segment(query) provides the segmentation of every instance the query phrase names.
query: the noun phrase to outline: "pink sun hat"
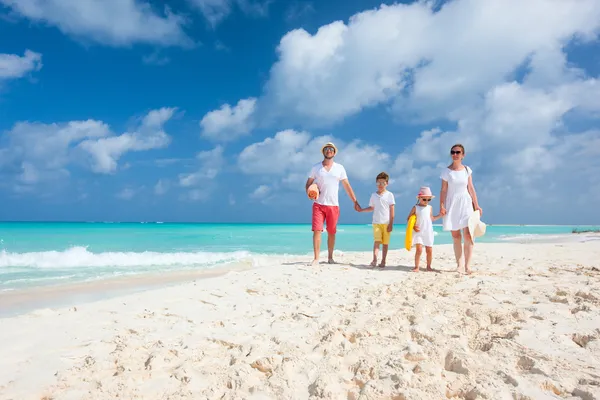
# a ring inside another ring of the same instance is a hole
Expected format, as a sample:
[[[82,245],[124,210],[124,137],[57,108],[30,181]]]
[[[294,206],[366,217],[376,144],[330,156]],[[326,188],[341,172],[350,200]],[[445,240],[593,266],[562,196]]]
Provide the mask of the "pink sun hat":
[[[433,198],[435,197],[432,193],[430,188],[423,186],[425,187],[421,187],[417,196],[416,196],[417,198],[424,197],[429,197]]]

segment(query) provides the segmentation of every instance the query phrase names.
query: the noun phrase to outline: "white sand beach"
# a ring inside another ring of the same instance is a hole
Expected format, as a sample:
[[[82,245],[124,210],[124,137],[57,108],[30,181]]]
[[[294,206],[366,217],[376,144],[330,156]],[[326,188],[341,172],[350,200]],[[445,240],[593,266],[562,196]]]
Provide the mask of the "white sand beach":
[[[600,399],[600,241],[581,243],[521,244],[476,244],[472,276],[455,274],[451,245],[434,247],[434,267],[443,270],[439,273],[410,273],[414,252],[391,250],[385,270],[368,268],[370,253],[349,253],[338,255],[338,265],[305,266],[306,259],[273,265],[92,302],[74,303],[70,307],[42,309],[18,316],[0,319],[0,399],[351,399]]]

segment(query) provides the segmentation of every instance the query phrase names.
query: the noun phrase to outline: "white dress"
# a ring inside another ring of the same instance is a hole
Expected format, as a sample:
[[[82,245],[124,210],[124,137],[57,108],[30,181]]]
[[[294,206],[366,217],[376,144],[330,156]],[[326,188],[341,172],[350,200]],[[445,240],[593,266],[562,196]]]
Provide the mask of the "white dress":
[[[443,218],[443,231],[456,231],[467,227],[469,218],[473,212],[473,208],[472,199],[467,189],[468,179],[472,172],[470,168],[465,166],[465,169],[456,171],[445,168],[440,175],[441,179],[448,182],[448,187],[445,204],[446,214]]]
[[[418,232],[413,232],[413,236],[412,245],[420,244],[429,247],[433,246],[434,240],[434,235],[432,219],[431,218],[432,208],[430,205],[424,206],[415,205],[416,212],[416,221],[415,225],[421,230]]]

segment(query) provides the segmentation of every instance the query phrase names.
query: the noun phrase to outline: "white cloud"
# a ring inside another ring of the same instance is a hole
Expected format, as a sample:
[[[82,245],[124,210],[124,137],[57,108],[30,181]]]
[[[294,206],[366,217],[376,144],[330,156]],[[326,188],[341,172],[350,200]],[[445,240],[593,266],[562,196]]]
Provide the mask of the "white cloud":
[[[219,109],[208,112],[202,119],[200,123],[202,130],[202,136],[217,141],[231,141],[250,132],[254,126],[252,119],[255,110],[256,102],[256,98],[249,98],[238,101],[237,105],[232,108],[229,104],[225,104]]]
[[[231,0],[188,0],[191,4],[198,8],[209,23],[213,28],[217,25],[225,18],[231,13],[232,7]]]
[[[150,112],[144,117],[138,129],[132,132],[127,132],[117,136],[105,137],[98,139],[91,139],[85,140],[78,145],[80,149],[88,153],[92,156],[92,163],[91,167],[94,172],[101,173],[113,173],[117,170],[118,161],[123,154],[130,151],[143,151],[153,149],[163,148],[169,145],[171,139],[164,130],[163,126],[167,121],[171,119],[176,109],[174,108],[162,108]]]
[[[131,200],[136,195],[137,191],[137,190],[130,188],[124,188],[115,195],[118,199],[119,198],[123,200]]]
[[[336,122],[363,109],[383,104],[390,105],[399,117],[424,120],[448,117],[456,109],[457,97],[465,108],[477,102],[494,85],[500,84],[520,69],[530,66],[539,68],[563,59],[562,48],[572,39],[593,40],[600,25],[600,6],[596,0],[534,0],[526,2],[518,0],[455,0],[444,4],[438,12],[434,11],[432,2],[386,5],[356,14],[346,23],[338,21],[322,26],[313,34],[303,29],[295,29],[283,36],[278,47],[278,61],[273,65],[264,97],[259,100],[265,113],[261,118],[272,122],[274,118],[318,125]],[[563,77],[561,69],[546,67],[545,74],[537,74],[540,81],[545,82]]]
[[[309,133],[286,130],[277,133],[272,137],[267,138],[260,142],[254,143],[243,149],[238,158],[238,165],[244,174],[257,176],[268,181],[278,179],[281,184],[301,191],[312,166],[322,160],[321,148],[327,141],[334,141],[340,153],[334,159],[343,165],[347,171],[350,182],[357,181],[369,182],[374,181],[377,174],[383,170],[391,167],[391,156],[377,146],[364,143],[360,141],[354,141],[347,143],[340,139],[329,136],[312,137]]]
[[[357,162],[346,163],[351,179],[367,180],[375,171],[390,169],[401,191],[411,193],[423,183],[439,187],[439,171],[450,162],[448,152],[451,145],[458,142],[465,144],[468,152],[465,163],[474,167],[477,187],[489,202],[507,196],[518,200],[522,193],[545,202],[558,201],[564,208],[569,200],[552,200],[556,193],[544,196],[550,186],[554,191],[577,184],[584,186],[589,194],[598,180],[592,170],[600,168],[598,157],[590,154],[590,147],[598,144],[599,132],[593,129],[582,132],[578,126],[596,126],[600,113],[600,83],[576,65],[567,53],[570,48],[597,42],[600,29],[600,3],[596,0],[489,0],[453,0],[436,9],[433,2],[415,2],[381,7],[356,14],[347,22],[337,21],[320,27],[314,34],[298,28],[283,36],[278,47],[278,60],[273,66],[262,97],[258,99],[254,118],[256,125],[293,123],[304,128],[330,125],[372,107],[383,106],[395,120],[407,124],[418,122],[426,127],[419,137],[393,160],[378,149],[369,152],[369,144],[357,143],[358,155],[352,155],[352,143],[346,144],[347,152],[340,151],[340,161],[347,153],[355,160],[375,160],[367,167],[356,168]],[[274,137],[247,147],[239,157],[240,168],[246,173],[260,175],[284,175],[283,181],[298,185],[305,180],[307,160],[306,153],[312,139],[309,135],[294,133]],[[506,211],[507,199],[497,202]],[[401,127],[410,132],[410,126]]]
[[[271,191],[271,188],[267,185],[259,185],[250,195],[250,197],[254,199],[262,199],[269,195]]]
[[[310,14],[316,13],[313,4],[309,2],[304,2],[292,1],[289,5],[284,17],[287,22],[294,22]]]
[[[456,141],[466,145],[467,154],[464,162],[475,170],[474,179],[489,199],[514,195],[539,196],[548,188],[550,182],[560,188],[572,186],[575,182],[589,189],[594,183],[594,168],[600,169],[599,151],[600,135],[598,131],[571,133],[563,123],[567,113],[581,108],[593,112],[600,112],[600,105],[596,99],[600,94],[600,86],[595,79],[587,79],[543,89],[513,82],[496,86],[490,89],[479,106],[457,113],[457,131],[442,132],[439,128],[423,132],[414,144],[397,156],[393,171],[409,178],[400,181],[404,188],[414,187],[418,182],[438,185],[440,170],[450,162],[449,149]]]
[[[0,149],[0,172],[21,185],[32,185],[64,178],[69,176],[69,167],[74,164],[89,165],[95,173],[111,173],[117,169],[117,161],[128,151],[140,151],[163,147],[169,143],[170,139],[163,130],[163,126],[172,116],[174,109],[165,108],[149,112],[142,120],[140,126],[136,131],[125,133],[119,136],[115,135],[107,124],[101,121],[89,120],[47,124],[36,122],[18,122],[8,131],[4,132],[0,140],[6,145]]]
[[[179,174],[179,184],[183,187],[193,187],[214,179],[222,169],[224,164],[223,152],[224,150],[222,146],[216,146],[214,149],[206,151],[199,152],[196,157],[200,165],[198,170],[191,173]]]
[[[170,186],[170,182],[167,180],[160,179],[156,184],[154,187],[154,193],[157,195],[164,195],[169,190]]]
[[[169,57],[163,56],[161,56],[159,52],[156,51],[143,57],[142,60],[144,64],[158,66],[163,66],[169,63],[170,61]]]
[[[3,165],[0,165],[6,171],[11,171],[17,175],[17,179],[28,184],[33,184],[39,181],[68,175],[67,166],[72,160],[72,145],[88,138],[104,137],[110,134],[109,127],[100,121],[88,120],[86,121],[74,121],[63,124],[44,124],[32,122],[17,122],[10,131],[5,132],[3,136],[8,145],[4,149]]]
[[[183,30],[183,26],[186,22],[184,18],[171,12],[168,7],[164,7],[162,15],[156,11],[147,0],[79,0],[75,1],[55,0],[0,0],[0,3],[10,8],[13,12],[33,21],[56,27],[65,34],[80,39],[85,39],[112,46],[128,46],[135,43],[143,43],[166,46],[188,46],[193,43]]]
[[[20,56],[15,54],[0,54],[0,80],[14,79],[21,78],[33,71],[39,71],[42,67],[42,55],[30,50],[25,50],[24,56]]]
[[[269,6],[273,0],[266,0],[262,1],[252,0],[188,0],[189,3],[200,11],[206,19],[213,29],[226,18],[232,12],[235,5],[237,5],[244,14],[252,16],[258,16],[263,17],[267,15]]]

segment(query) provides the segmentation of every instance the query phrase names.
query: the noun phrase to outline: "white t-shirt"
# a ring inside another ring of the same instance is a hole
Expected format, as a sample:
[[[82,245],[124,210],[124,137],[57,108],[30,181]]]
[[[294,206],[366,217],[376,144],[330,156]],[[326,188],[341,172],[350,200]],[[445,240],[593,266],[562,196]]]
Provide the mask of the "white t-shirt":
[[[373,224],[388,224],[390,221],[390,206],[395,204],[395,199],[393,193],[386,191],[380,195],[376,192],[372,194],[369,202],[369,206],[374,208],[373,213]]]
[[[325,169],[321,161],[313,166],[309,174],[309,178],[313,178],[319,190],[319,196],[315,203],[328,206],[339,206],[338,194],[339,190],[339,182],[347,178],[346,170],[342,165],[334,162],[329,171]]]

